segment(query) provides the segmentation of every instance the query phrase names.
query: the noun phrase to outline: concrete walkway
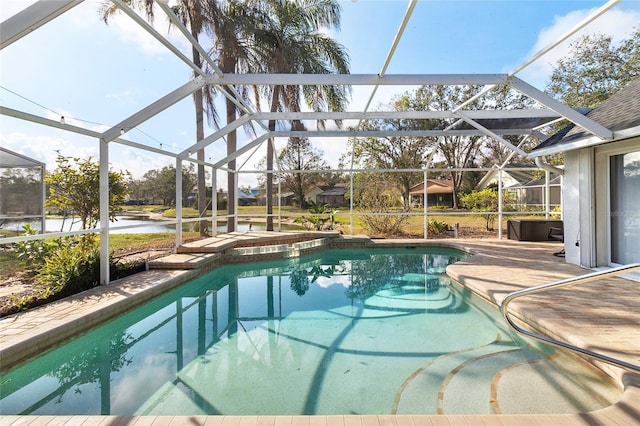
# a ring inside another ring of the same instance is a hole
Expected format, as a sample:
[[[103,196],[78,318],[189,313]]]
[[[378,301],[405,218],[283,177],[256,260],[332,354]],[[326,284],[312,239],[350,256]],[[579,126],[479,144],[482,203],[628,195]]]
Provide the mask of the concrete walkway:
[[[565,341],[640,365],[640,283],[622,278],[610,278],[520,299],[511,304],[511,310],[533,327]],[[607,365],[599,366],[625,389],[623,397],[616,405],[592,413],[559,415],[359,416],[286,416],[122,417],[78,416],[71,417],[0,416],[0,424],[25,424],[34,425],[57,424],[110,424],[162,425],[199,424],[227,426],[238,425],[324,425],[358,425],[492,425],[640,425],[640,377]],[[0,320],[0,365],[3,369],[30,353],[37,352],[61,339],[66,339],[82,330],[134,306],[195,276],[198,271],[169,271],[157,270],[143,273],[33,311]],[[448,275],[496,305],[511,291],[586,273],[591,271],[564,263],[564,259],[553,256],[559,247],[557,243],[532,243],[503,240],[430,240],[426,244],[451,246],[469,251],[475,255],[447,268]],[[410,246],[423,245],[423,240],[376,240],[369,244],[375,246],[391,245]]]

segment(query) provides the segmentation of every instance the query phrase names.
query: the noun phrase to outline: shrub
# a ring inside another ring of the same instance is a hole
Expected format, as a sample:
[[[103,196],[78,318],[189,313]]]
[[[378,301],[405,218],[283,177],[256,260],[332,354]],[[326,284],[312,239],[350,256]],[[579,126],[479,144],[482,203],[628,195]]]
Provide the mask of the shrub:
[[[43,265],[38,271],[36,278],[37,282],[42,286],[47,297],[58,296],[62,297],[92,288],[99,284],[100,259],[97,238],[93,235],[84,235],[78,238],[71,237],[63,240],[58,248],[47,257]]]
[[[429,219],[427,223],[427,229],[428,233],[433,234],[441,234],[449,230],[449,226],[446,222],[442,221],[438,221],[434,219]]]
[[[498,203],[498,191],[491,189],[486,189],[481,191],[473,191],[461,197],[461,203],[464,207],[476,212],[489,212],[485,215],[486,223],[486,230],[490,231],[494,231],[495,222],[497,217]],[[504,211],[509,211],[508,204],[512,202],[515,194],[509,193],[503,193],[503,207]]]
[[[361,218],[363,227],[370,235],[383,236],[403,235],[403,228],[409,220],[409,216],[405,215],[399,215],[396,213],[403,213],[403,206],[400,198],[394,193],[389,191],[386,186],[385,182],[372,180],[366,183],[357,201],[362,213]]]
[[[26,241],[16,243],[15,248],[16,257],[21,260],[26,267],[31,268],[35,268],[44,263],[46,258],[60,246],[60,239],[42,239],[38,240]],[[38,230],[27,224],[23,226],[24,232],[23,236],[34,235],[38,235]]]

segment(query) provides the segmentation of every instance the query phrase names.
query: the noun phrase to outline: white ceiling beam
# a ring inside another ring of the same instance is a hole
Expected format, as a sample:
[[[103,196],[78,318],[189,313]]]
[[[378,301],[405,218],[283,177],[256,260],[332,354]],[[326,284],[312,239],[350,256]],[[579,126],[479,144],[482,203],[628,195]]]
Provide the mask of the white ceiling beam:
[[[182,151],[178,156],[182,159],[186,158],[197,151],[206,147],[212,143],[222,138],[232,131],[236,129],[250,121],[251,117],[247,115],[243,115],[243,116],[231,123],[198,142],[186,150]]]
[[[56,120],[49,119],[9,108],[0,106],[0,114],[47,126],[98,139],[103,135],[98,132],[69,124],[63,124]],[[178,158],[178,154],[172,152],[135,142],[122,138],[115,138],[112,142],[155,153],[175,158]],[[197,163],[197,160],[185,159],[191,162]],[[205,163],[207,166],[212,164]]]
[[[545,93],[514,76],[511,81],[511,87],[530,97],[551,110],[555,111],[569,120],[585,129],[587,131],[603,139],[613,139],[613,132],[610,130],[573,109],[558,101]]]
[[[344,120],[355,119],[373,120],[380,119],[441,119],[458,118],[453,111],[389,111],[347,112],[259,112],[251,117],[255,120],[333,120],[340,119]],[[496,119],[519,118],[558,118],[562,116],[556,112],[548,109],[526,109],[520,110],[514,109],[512,110],[477,110],[465,111],[465,114],[472,119]]]
[[[458,112],[458,114],[463,120],[483,133],[495,139],[513,151],[514,151],[521,155],[526,157],[528,155],[525,151],[514,145],[500,136],[494,131],[490,130],[471,119],[466,114],[462,112]]]
[[[515,150],[511,150],[504,162],[497,168],[504,169],[511,160],[516,153],[516,151]],[[524,135],[517,146],[517,148],[521,149],[524,144],[531,136],[532,135]]]
[[[9,18],[0,24],[0,49],[4,48],[52,20],[81,3],[84,0],[42,0],[33,4]]]
[[[351,137],[424,137],[451,136],[477,136],[487,134],[485,131],[475,129],[455,130],[377,130],[373,131],[357,130],[327,130],[287,131],[277,131],[271,132],[272,136],[277,137],[318,138]],[[530,129],[496,129],[491,131],[492,135],[524,135],[532,133]]]
[[[208,76],[208,83],[216,85],[335,85],[455,85],[507,84],[506,74],[390,74],[380,77],[376,74],[283,74],[250,73],[246,74],[225,74],[224,77]]]
[[[183,23],[175,14],[172,8],[168,5],[166,0],[156,0],[156,4],[162,9],[169,19],[197,51],[203,60],[207,62],[218,76],[223,76],[222,72],[206,51],[185,25]]]
[[[169,7],[166,0],[156,0],[156,2],[165,13],[169,19],[179,30],[189,42],[198,52],[201,58],[208,63],[211,68],[219,77],[223,77],[223,73],[213,59],[176,15],[171,7]],[[246,113],[253,113],[254,111],[246,104],[233,86],[226,86],[224,87],[220,87],[220,90],[225,97],[230,100],[242,110]]]
[[[565,41],[621,1],[622,0],[610,0],[582,21],[576,25],[553,42],[543,48],[525,61],[508,74],[509,77],[512,77],[536,61],[541,57]],[[459,105],[455,110],[460,110],[470,103],[487,93],[495,87],[495,85],[488,85],[481,90],[478,94]]]
[[[214,168],[219,168],[224,165],[234,160],[245,153],[256,147],[262,143],[270,137],[270,133],[265,133],[246,145],[238,149],[234,153],[227,156],[213,165]]]
[[[508,76],[513,76],[528,66],[572,36],[610,9],[622,0],[611,0],[606,3],[573,27],[553,42],[543,48],[513,70]]]
[[[194,70],[197,75],[205,75],[204,71],[199,67],[168,40],[156,31],[153,27],[134,11],[130,8],[121,0],[110,0],[115,4],[127,15],[164,46],[168,49],[181,60]]]
[[[386,57],[380,72],[378,73],[378,77],[383,77],[386,73],[388,66],[399,43],[415,7],[417,3],[417,0],[410,0],[407,10],[406,10],[399,28],[395,36],[389,51]],[[368,100],[365,106],[364,111],[368,111],[370,105],[374,98],[376,93],[379,86],[375,85],[373,88]]]
[[[200,89],[205,83],[204,77],[199,76],[192,80],[160,99],[146,107],[104,132],[101,137],[105,142],[109,142],[116,138],[121,134],[130,130],[168,108],[191,94],[195,91]]]

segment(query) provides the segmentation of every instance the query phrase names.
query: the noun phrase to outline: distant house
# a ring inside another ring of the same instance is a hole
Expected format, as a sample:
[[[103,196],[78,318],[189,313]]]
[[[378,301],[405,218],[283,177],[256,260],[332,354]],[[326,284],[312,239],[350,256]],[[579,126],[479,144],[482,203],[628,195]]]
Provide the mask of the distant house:
[[[333,187],[329,185],[314,185],[311,189],[306,192],[305,196],[305,200],[307,200],[307,202],[316,202],[317,204],[317,195]]]
[[[544,141],[532,150],[528,157],[543,159],[547,155],[563,152],[565,161],[563,197],[565,258],[566,262],[590,268],[595,267],[640,262],[640,138],[640,77],[610,97],[599,106],[585,114],[589,119],[613,132],[613,138],[606,139],[595,136],[581,127],[572,124]]]
[[[540,170],[532,167],[530,171],[520,169],[512,170],[504,169],[500,175],[498,169],[488,171],[476,186],[475,190],[483,190],[492,185],[497,185],[500,177],[504,190],[513,193],[515,197],[515,205],[523,208],[528,207],[540,207],[545,205],[545,178],[534,179],[534,177]],[[549,182],[550,188],[550,207],[561,206],[561,192],[562,178],[559,174],[551,173]]]
[[[272,204],[275,208],[279,204],[283,206],[293,206],[295,203],[295,194],[292,192],[280,193],[280,204],[278,201],[278,194],[277,190],[274,190],[272,198]],[[266,205],[266,194],[262,194],[256,197],[257,205],[263,206]]]
[[[500,177],[502,181],[503,188],[514,186],[521,186],[533,179],[534,173],[539,170],[531,166],[531,170],[503,170],[500,174],[498,169],[493,169],[487,172],[477,185],[475,189],[480,191],[494,185],[497,186]],[[528,166],[519,166],[523,168]],[[519,165],[511,165],[515,167]]]
[[[316,195],[316,203],[320,205],[328,205],[331,207],[349,207],[349,201],[345,197],[349,189],[344,186],[335,186],[321,192]]]
[[[238,205],[241,206],[253,206],[258,205],[258,201],[256,197],[249,192],[241,191],[243,190],[238,190]]]
[[[453,207],[453,198],[454,194],[453,187],[453,183],[451,180],[435,179],[427,179],[427,205],[432,206]],[[410,188],[409,194],[411,201],[411,205],[421,207],[424,205],[424,181]]]

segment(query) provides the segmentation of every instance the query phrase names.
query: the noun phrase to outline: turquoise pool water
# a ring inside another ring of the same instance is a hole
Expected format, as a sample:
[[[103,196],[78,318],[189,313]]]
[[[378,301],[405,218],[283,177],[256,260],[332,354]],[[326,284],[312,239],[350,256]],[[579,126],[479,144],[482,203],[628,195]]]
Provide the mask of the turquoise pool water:
[[[372,250],[337,250],[286,261],[224,266],[5,374],[0,382],[0,413],[54,415],[107,414],[128,415],[265,414],[344,414],[542,412],[578,412],[601,408],[615,401],[620,392],[575,361],[550,349],[537,350],[518,340],[503,326],[496,310],[474,299],[444,276],[446,266],[465,257],[458,251],[421,249],[407,250],[376,249]]]

